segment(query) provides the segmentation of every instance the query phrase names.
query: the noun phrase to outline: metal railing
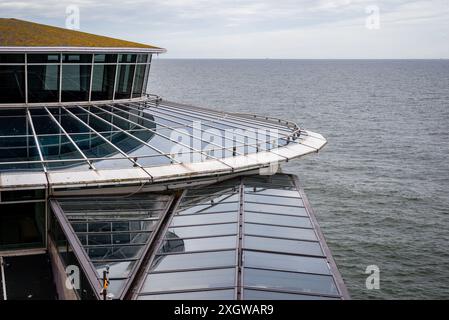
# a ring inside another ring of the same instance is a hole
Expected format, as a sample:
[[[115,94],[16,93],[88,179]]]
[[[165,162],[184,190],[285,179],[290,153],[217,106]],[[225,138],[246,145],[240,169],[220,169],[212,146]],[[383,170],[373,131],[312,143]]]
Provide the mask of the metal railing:
[[[185,148],[191,156],[198,155],[195,159],[202,161],[213,159],[228,166],[223,160],[229,156],[248,156],[262,152],[269,152],[287,158],[276,153],[277,148],[297,141],[304,132],[296,123],[271,117],[237,113],[225,113],[166,101],[156,95],[148,94],[146,100],[142,102],[93,103],[88,106],[61,106],[41,107],[60,132],[50,134],[37,132],[34,124],[35,118],[41,115],[32,114],[27,107],[24,115],[28,133],[24,135],[0,135],[0,141],[15,138],[26,138],[28,143],[14,147],[9,144],[6,148],[10,150],[27,148],[27,155],[31,148],[37,151],[38,159],[29,157],[25,160],[0,161],[0,171],[15,170],[14,166],[41,164],[45,173],[51,166],[52,170],[62,169],[84,163],[91,169],[96,170],[95,162],[102,161],[128,160],[131,166],[143,168],[139,160],[164,157],[171,163],[183,163],[176,158],[177,154],[159,149],[151,144],[151,139],[156,136],[173,146],[178,145]],[[214,135],[230,142],[230,145],[221,145],[213,141],[205,141],[202,136],[207,130],[202,129],[199,137],[188,131],[187,136],[191,141],[198,140],[202,147],[197,148],[174,139],[160,132],[157,127],[174,132],[185,134],[186,130],[181,129],[194,129],[193,125],[185,123],[187,118],[193,121],[204,121],[206,127],[222,131],[226,128],[234,130],[232,137]],[[94,157],[86,155],[87,151],[78,145],[83,142],[73,138],[73,136],[89,135],[89,139],[100,139],[114,151],[104,156]],[[111,132],[122,133],[125,138],[132,140],[137,145],[134,150],[123,150],[114,143]],[[70,154],[61,152],[50,156],[44,152],[47,148],[69,146],[81,156],[63,159],[53,159]],[[60,118],[61,112],[72,119],[76,125],[84,127],[89,132],[70,132]],[[129,154],[140,146],[146,146],[156,153],[134,156]],[[41,138],[50,136],[65,137],[66,141],[59,143],[42,143]],[[93,118],[112,129],[106,132],[93,129],[91,122]],[[272,131],[282,131],[274,136],[270,134],[261,141],[257,132],[261,129]],[[148,132],[151,136],[150,140],[142,140],[134,132]],[[119,120],[128,125],[126,129],[114,122]],[[82,119],[79,112],[88,116],[87,120]],[[59,109],[59,114],[51,113],[55,108]],[[39,170],[39,168],[25,168],[25,170]],[[145,122],[151,123],[151,127],[145,125]],[[221,156],[216,156],[216,152],[221,152]],[[245,127],[246,131],[242,132]]]

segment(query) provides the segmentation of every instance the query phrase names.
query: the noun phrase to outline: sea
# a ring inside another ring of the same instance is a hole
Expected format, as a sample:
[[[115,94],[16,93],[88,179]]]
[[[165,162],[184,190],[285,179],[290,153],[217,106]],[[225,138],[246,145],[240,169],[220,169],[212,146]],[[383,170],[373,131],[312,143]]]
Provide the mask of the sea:
[[[317,217],[319,223],[352,298],[359,299],[449,299],[449,60],[219,60],[171,59],[155,57],[152,63],[148,90],[168,100],[201,106],[221,111],[257,113],[294,121],[303,128],[322,134],[329,142],[319,153],[300,158],[283,165],[283,171],[298,175]],[[373,275],[379,277],[379,287],[374,285]]]

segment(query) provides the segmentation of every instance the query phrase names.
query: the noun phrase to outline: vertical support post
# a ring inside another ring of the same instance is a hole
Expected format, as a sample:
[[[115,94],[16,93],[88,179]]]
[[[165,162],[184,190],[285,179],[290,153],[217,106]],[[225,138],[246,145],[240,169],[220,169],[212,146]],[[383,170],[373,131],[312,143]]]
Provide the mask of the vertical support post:
[[[6,281],[4,271],[4,263],[3,258],[4,257],[0,256],[0,262],[1,274],[2,290],[3,296],[3,300],[7,300],[6,285]]]
[[[109,277],[108,279],[109,271],[109,266],[106,266],[106,268],[103,272],[103,288],[102,290],[103,300],[107,300],[108,297],[107,290],[109,286]]]
[[[92,57],[91,64],[90,77],[89,92],[88,97],[88,101],[91,102],[92,85],[93,79],[94,65],[94,61],[95,55],[93,52]]]

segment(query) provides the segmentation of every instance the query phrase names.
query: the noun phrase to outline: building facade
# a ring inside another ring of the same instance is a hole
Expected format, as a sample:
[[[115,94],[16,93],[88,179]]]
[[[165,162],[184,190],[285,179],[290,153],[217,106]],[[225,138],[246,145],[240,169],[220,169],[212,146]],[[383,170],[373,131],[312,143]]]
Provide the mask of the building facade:
[[[148,79],[153,55],[166,52],[161,48],[13,19],[0,19],[0,228],[1,298],[114,299],[343,299],[349,296],[307,200],[295,176],[279,173],[280,163],[319,151],[327,142],[321,135],[301,128],[293,122],[262,116],[243,114],[227,114],[208,109],[175,103],[147,93]],[[46,282],[36,287],[22,287],[18,278],[35,276]],[[41,273],[23,269],[33,258]],[[106,287],[102,277],[108,278]]]

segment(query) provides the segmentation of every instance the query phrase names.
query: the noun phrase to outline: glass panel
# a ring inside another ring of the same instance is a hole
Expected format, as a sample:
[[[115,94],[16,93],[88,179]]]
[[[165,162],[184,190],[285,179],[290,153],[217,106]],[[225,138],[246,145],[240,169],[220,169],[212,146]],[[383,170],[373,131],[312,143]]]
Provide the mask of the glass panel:
[[[139,97],[142,95],[142,88],[144,81],[146,66],[147,65],[139,65],[136,67],[136,71],[134,83],[133,93],[132,98]]]
[[[119,62],[122,63],[132,63],[136,62],[136,54],[120,54],[119,57]]]
[[[243,277],[245,286],[251,286],[260,288],[297,291],[304,293],[309,293],[324,294],[337,295],[338,292],[332,277],[330,276],[305,274],[289,272],[271,271],[245,268]]]
[[[237,222],[237,212],[228,212],[230,213],[206,214],[202,215],[202,214],[182,216],[175,216],[172,221],[171,226],[178,226],[197,225],[201,225],[214,223],[218,223]]]
[[[169,231],[179,238],[200,237],[214,236],[223,235],[231,235],[237,233],[237,223],[230,224],[220,224],[200,226],[180,227],[174,228],[170,228]]]
[[[245,201],[251,202],[264,203],[276,204],[280,205],[299,206],[303,206],[303,202],[301,198],[298,197],[294,198],[278,196],[265,195],[261,195],[258,193],[246,193],[245,196]]]
[[[131,98],[131,89],[133,81],[135,65],[119,65],[119,67],[116,82],[117,80],[117,85],[115,95],[115,99],[126,99]]]
[[[236,248],[237,244],[237,236],[229,236],[227,237],[199,238],[197,239],[169,239],[165,240],[162,246],[159,251],[159,253],[175,253],[197,251],[215,250],[228,249],[232,249]],[[170,235],[167,235],[167,238],[170,238]]]
[[[224,203],[219,203],[196,205],[192,207],[181,207],[179,211],[178,212],[179,215],[194,214],[219,212],[234,211],[238,211],[239,209],[239,202],[222,202]]]
[[[116,69],[116,65],[94,65],[92,85],[91,100],[95,101],[104,100],[113,100],[114,82]]]
[[[274,254],[258,252],[248,251],[244,251],[244,262],[245,266],[249,267],[278,270],[308,273],[314,273],[318,274],[329,275],[330,271],[325,258],[306,257],[302,256]]]
[[[92,61],[92,55],[90,54],[63,54],[62,59],[63,59],[63,63],[91,63]]]
[[[300,196],[299,192],[295,190],[275,189],[260,188],[252,187],[245,187],[245,193],[248,194],[259,194],[276,196],[295,197],[300,197]]]
[[[233,288],[229,290],[220,290],[198,291],[187,292],[175,293],[161,294],[149,295],[142,295],[138,297],[138,300],[231,300],[235,298],[235,292]]]
[[[321,248],[318,242],[292,240],[280,239],[264,238],[248,236],[244,239],[245,248],[250,249],[267,251],[280,252],[309,255],[323,256]]]
[[[148,58],[148,54],[138,54],[137,57],[137,62],[140,63],[146,63]]]
[[[33,137],[27,136],[29,137],[16,137],[0,138],[0,159],[4,162],[31,161],[39,160],[38,150],[37,149]],[[42,164],[34,164],[27,162],[22,163],[24,164],[12,164],[4,165],[0,166],[0,170],[42,170]]]
[[[17,190],[15,191],[2,191],[1,194],[1,198],[2,202],[13,201],[34,200],[41,199],[45,199],[46,194],[45,190]]]
[[[0,66],[0,103],[25,103],[25,66]]]
[[[208,268],[234,266],[236,263],[236,251],[220,251],[218,252],[210,252],[186,254],[157,255],[149,272],[170,271],[185,269]]]
[[[143,248],[143,246],[115,246],[113,247],[90,247],[86,248],[87,253],[92,260],[113,260],[117,259],[119,260],[136,259],[140,257],[141,251]]]
[[[28,101],[32,103],[35,102],[55,102],[59,101],[59,65],[36,65],[30,66],[29,64],[28,69]]]
[[[56,53],[52,54],[28,54],[27,57],[27,62],[30,63],[59,63],[60,61],[60,54]]]
[[[110,279],[117,278],[125,278],[129,276],[131,270],[135,264],[135,261],[124,261],[122,262],[113,262],[105,264],[106,263],[101,263],[97,262],[93,264],[96,269],[99,276],[101,278],[103,277],[103,273],[106,269],[106,265],[109,266],[109,277]]]
[[[283,227],[264,225],[259,225],[250,223],[246,223],[244,227],[245,234],[250,235],[262,236],[283,238],[287,238],[303,240],[313,240],[318,241],[318,240],[313,229],[303,229],[299,228]]]
[[[62,101],[86,101],[89,99],[90,79],[91,65],[62,65],[62,88],[61,97]]]
[[[95,54],[94,61],[96,63],[116,63],[117,61],[117,55],[115,54]]]
[[[141,93],[145,94],[148,90],[147,91],[148,83],[149,76],[151,65],[148,65],[147,69],[145,73],[145,76],[142,90],[143,92]],[[150,62],[151,60],[151,54],[150,56]]]
[[[303,216],[307,217],[308,216],[306,211],[305,208],[301,207],[296,207],[284,206],[264,204],[252,203],[245,203],[245,210],[252,211],[261,212],[274,213],[288,215],[299,216]]]
[[[109,281],[108,293],[111,294],[113,299],[119,297],[123,288],[125,284],[125,280],[119,280],[113,279]]]
[[[244,216],[245,222],[249,222],[265,224],[279,225],[289,227],[313,228],[312,227],[309,217],[300,217],[288,216],[276,214],[272,214],[251,212],[245,212]]]
[[[296,294],[285,293],[269,291],[256,290],[244,289],[243,294],[243,299],[246,300],[335,300],[339,300],[336,298],[330,298],[319,296],[308,295]]]
[[[228,287],[233,287],[235,284],[235,275],[236,273],[234,268],[228,269],[206,270],[170,273],[154,274],[149,274],[145,281],[142,289],[142,293],[149,292],[184,290],[200,289],[205,288]]]
[[[0,250],[4,250],[22,248],[39,247],[43,246],[45,227],[45,203],[29,203],[27,204],[0,204]]]
[[[24,63],[25,61],[24,54],[0,54],[0,63]]]

